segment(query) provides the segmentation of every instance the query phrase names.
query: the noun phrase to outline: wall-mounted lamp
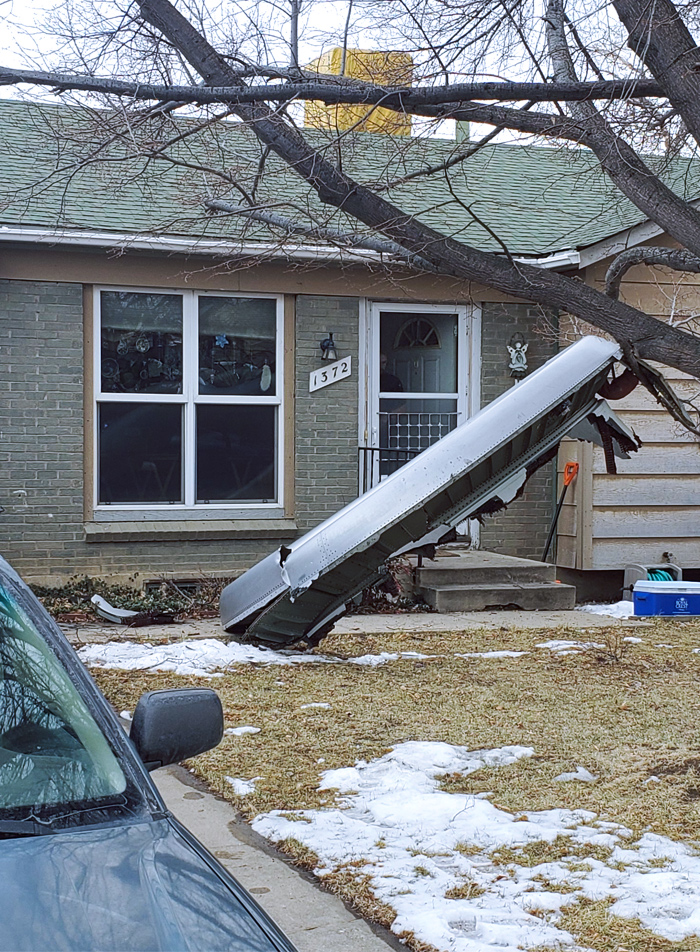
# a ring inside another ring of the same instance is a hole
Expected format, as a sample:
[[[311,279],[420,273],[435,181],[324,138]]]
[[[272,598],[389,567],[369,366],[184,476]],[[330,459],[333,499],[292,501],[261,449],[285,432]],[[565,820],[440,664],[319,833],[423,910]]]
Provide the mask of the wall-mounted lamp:
[[[321,359],[323,360],[336,361],[338,358],[336,346],[333,337],[333,332],[328,332],[328,337],[320,342],[321,354]]]

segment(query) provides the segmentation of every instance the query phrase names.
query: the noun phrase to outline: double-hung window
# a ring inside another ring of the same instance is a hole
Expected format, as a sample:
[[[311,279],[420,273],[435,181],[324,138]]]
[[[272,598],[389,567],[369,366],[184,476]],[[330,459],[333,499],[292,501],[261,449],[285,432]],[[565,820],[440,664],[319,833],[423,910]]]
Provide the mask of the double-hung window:
[[[238,296],[212,293],[102,289],[95,290],[95,504],[97,509],[174,509],[280,509],[282,495],[283,306],[281,296]]]

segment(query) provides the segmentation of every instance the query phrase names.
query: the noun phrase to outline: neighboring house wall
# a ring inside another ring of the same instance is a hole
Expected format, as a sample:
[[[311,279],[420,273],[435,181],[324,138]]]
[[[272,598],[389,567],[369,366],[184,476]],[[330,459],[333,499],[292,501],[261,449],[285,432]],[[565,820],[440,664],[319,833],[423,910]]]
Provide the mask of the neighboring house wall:
[[[515,333],[521,333],[528,344],[527,358],[530,372],[540,366],[557,352],[555,325],[551,318],[546,320],[540,308],[523,304],[489,304],[482,305],[482,407],[517,383],[509,371],[510,357],[507,346]],[[552,518],[554,464],[546,464],[529,480],[521,497],[508,506],[507,511],[493,516],[486,516],[481,530],[480,548],[518,557],[540,559]]]
[[[627,397],[610,405],[643,442],[641,449],[628,460],[617,460],[617,475],[607,475],[602,448],[588,444],[563,443],[559,459],[560,476],[565,460],[577,460],[581,465],[574,490],[563,509],[558,530],[557,564],[578,570],[622,570],[627,563],[659,564],[668,552],[683,568],[700,568],[700,523],[698,519],[698,501],[700,497],[700,442],[674,420],[641,385]],[[681,320],[700,311],[700,279],[694,275],[680,275],[665,269],[637,266],[628,272],[621,288],[621,299],[659,318]],[[677,371],[658,366],[680,397],[689,397],[698,393],[698,382]],[[610,258],[588,268],[586,282],[602,289]]]

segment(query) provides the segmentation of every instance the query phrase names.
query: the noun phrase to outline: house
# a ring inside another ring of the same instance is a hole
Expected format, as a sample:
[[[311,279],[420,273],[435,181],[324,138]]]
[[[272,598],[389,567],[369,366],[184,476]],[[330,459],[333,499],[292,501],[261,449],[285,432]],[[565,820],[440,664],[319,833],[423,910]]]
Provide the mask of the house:
[[[88,114],[56,106],[3,101],[0,179],[0,307],[4,414],[0,477],[2,551],[29,580],[52,584],[83,573],[123,581],[238,575],[272,549],[297,537],[357,496],[363,473],[374,479],[445,433],[516,382],[509,347],[524,345],[529,370],[548,359],[571,329],[554,315],[470,283],[410,271],[400,259],[359,248],[350,251],[310,235],[293,235],[248,217],[211,214],[206,201],[222,188],[207,167],[246,169],[256,178],[257,199],[286,213],[327,214],[288,168],[267,155],[240,122],[221,123],[212,139],[187,126],[168,162],[152,151],[138,158],[109,113]],[[454,152],[454,140],[415,141],[365,133],[347,139],[343,162],[363,179],[395,184],[389,194],[424,220],[485,249],[499,251],[504,242],[513,255],[599,284],[613,253],[636,242],[666,240],[608,185],[584,151],[487,146],[454,172],[450,193],[441,176],[404,181],[414,171],[446,161]],[[577,452],[582,467],[560,525],[557,553],[560,566],[577,573],[618,572],[629,561],[659,561],[668,551],[688,569],[700,569],[700,527],[694,517],[700,466],[699,449],[646,394],[635,393],[624,404],[626,417],[649,446],[608,478],[601,455],[587,446],[562,450],[561,463]],[[473,541],[486,549],[538,559],[542,552],[558,490],[554,466],[542,468],[507,512],[472,529]],[[657,268],[629,271],[622,296],[658,314],[697,312],[697,283]],[[312,390],[311,375],[327,366],[320,344],[332,337],[338,359],[349,358],[338,380]],[[670,173],[690,195],[698,191],[693,164],[679,159]],[[330,225],[347,226],[337,211]],[[696,384],[674,380],[687,393]]]

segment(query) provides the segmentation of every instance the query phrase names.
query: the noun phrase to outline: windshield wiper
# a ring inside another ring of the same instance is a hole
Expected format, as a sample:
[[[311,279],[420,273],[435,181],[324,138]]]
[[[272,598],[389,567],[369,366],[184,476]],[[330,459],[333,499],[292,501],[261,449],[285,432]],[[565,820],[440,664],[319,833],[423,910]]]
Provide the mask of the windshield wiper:
[[[28,818],[23,820],[0,820],[0,838],[21,837],[33,836],[46,834],[52,832],[52,827],[48,824],[39,823],[36,819]]]

